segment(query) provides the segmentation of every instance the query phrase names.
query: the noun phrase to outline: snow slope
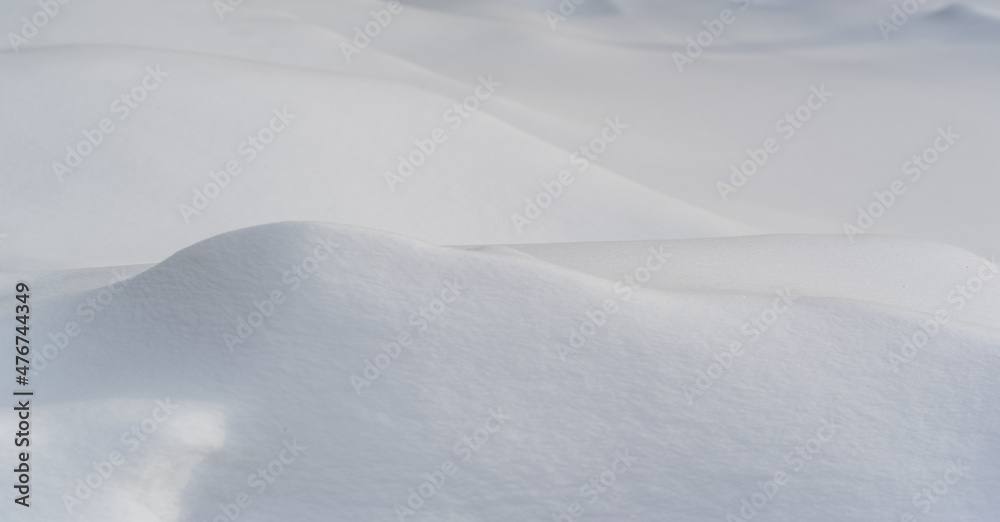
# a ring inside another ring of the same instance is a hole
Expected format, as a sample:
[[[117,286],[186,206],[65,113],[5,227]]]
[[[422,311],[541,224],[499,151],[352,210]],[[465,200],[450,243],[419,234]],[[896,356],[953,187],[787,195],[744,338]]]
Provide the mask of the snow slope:
[[[636,288],[616,292],[613,280],[572,271],[519,254],[437,247],[376,231],[291,222],[236,231],[193,246],[115,286],[73,292],[44,274],[1,275],[5,303],[14,279],[33,280],[36,318],[32,331],[58,336],[67,321],[78,322],[79,333],[32,377],[45,399],[36,409],[35,479],[40,495],[29,516],[5,508],[5,520],[65,519],[64,499],[114,450],[125,458],[89,497],[73,507],[72,520],[212,520],[247,499],[242,520],[392,520],[430,475],[433,481],[405,520],[547,520],[579,503],[572,520],[725,520],[762,488],[774,494],[756,510],[766,520],[895,520],[910,511],[924,520],[993,520],[1000,511],[993,493],[1000,484],[996,374],[1000,367],[999,330],[958,321],[940,325],[928,344],[901,359],[901,337],[917,334],[934,315],[854,299],[802,295],[794,284],[787,298],[751,293]],[[708,261],[712,249],[664,241],[660,261],[650,262],[649,245],[631,244],[632,270],[650,266],[667,275]],[[951,283],[949,274],[923,273],[920,267],[898,265],[899,274],[930,288]],[[954,482],[925,515],[923,491],[945,477]],[[130,427],[156,415],[162,418],[145,442],[127,436]],[[810,237],[759,238],[786,251],[810,245]],[[98,312],[80,316],[78,306],[103,293],[114,297]],[[755,338],[740,332],[743,323],[762,319],[771,326]],[[923,245],[943,261],[965,259],[945,246]],[[613,483],[603,491],[580,489],[592,479]],[[406,333],[400,353],[384,347]],[[240,317],[256,326],[240,338]],[[738,342],[741,347],[731,359],[719,355]],[[727,371],[712,367],[714,356],[729,363]],[[156,410],[157,401],[176,408],[168,415]],[[996,290],[989,288],[991,311],[996,315]],[[258,473],[272,464],[270,484]],[[616,311],[601,319],[606,302]],[[309,279],[295,280],[296,267]]]
[[[927,2],[885,41],[877,25],[892,14],[891,1],[662,2],[592,0],[553,30],[545,16],[558,2],[409,2],[361,53],[345,58],[342,49],[385,3],[373,1],[262,1],[219,13],[206,1],[96,0],[66,5],[29,43],[0,52],[0,90],[17,103],[0,103],[0,118],[17,123],[0,129],[0,169],[3,247],[0,268],[19,270],[153,263],[194,242],[246,226],[286,220],[329,221],[386,230],[437,244],[499,244],[723,237],[767,233],[839,233],[891,183],[904,175],[905,162],[932,145],[939,129],[950,129],[961,138],[873,224],[871,232],[947,242],[989,258],[1000,250],[994,209],[997,163],[991,148],[997,136],[995,7],[989,2]],[[511,218],[566,168],[577,179],[531,226],[516,228]],[[410,179],[391,190],[384,176],[439,127],[448,137]],[[681,72],[674,57],[726,7],[737,11],[737,20]],[[104,118],[111,119],[116,129],[71,174],[58,176],[52,168]],[[770,137],[780,146],[738,192],[723,199],[717,185]],[[285,107],[297,117],[252,161],[237,151],[241,142],[267,125],[273,109]],[[159,66],[170,75],[123,120],[110,106],[142,81],[146,66]],[[606,118],[617,118],[628,128],[583,170],[570,157],[602,132]],[[474,94],[480,75],[502,84],[456,129],[444,112]],[[243,171],[196,215],[182,212],[231,160]],[[807,103],[813,87],[834,93],[791,137],[775,123]],[[0,7],[0,17],[13,32],[38,6],[10,2]]]
[[[836,236],[755,236],[739,238],[670,241],[671,253],[681,260],[668,270],[652,272],[646,287],[669,291],[713,291],[765,293],[790,286],[803,295],[861,300],[932,314],[940,308],[950,309],[951,317],[993,328],[1000,328],[997,312],[1000,307],[1000,290],[993,284],[995,263],[951,246],[884,236],[870,236],[853,242]],[[613,280],[632,271],[634,261],[650,248],[659,248],[659,242],[632,242],[625,243],[540,244],[511,246],[516,250],[570,269]]]

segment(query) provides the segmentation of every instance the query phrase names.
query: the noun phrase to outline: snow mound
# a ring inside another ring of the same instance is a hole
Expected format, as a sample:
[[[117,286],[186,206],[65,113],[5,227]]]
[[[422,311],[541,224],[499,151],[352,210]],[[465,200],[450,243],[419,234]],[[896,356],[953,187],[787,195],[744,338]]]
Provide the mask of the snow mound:
[[[440,96],[415,86],[346,74],[189,53],[81,46],[40,49],[18,55],[0,53],[0,67],[25,73],[0,77],[0,88],[26,100],[0,109],[5,119],[29,122],[4,134],[0,171],[41,173],[18,182],[19,189],[0,195],[0,202],[8,211],[4,230],[12,230],[0,267],[10,270],[39,266],[17,256],[26,251],[52,269],[153,262],[197,241],[246,226],[291,220],[328,221],[381,229],[440,244],[715,236],[749,233],[753,228],[643,187],[583,157],[525,132],[482,110],[459,116],[452,107],[463,99]],[[162,81],[132,113],[116,97],[122,88],[146,77],[150,68],[163,74]],[[501,94],[507,79],[489,74],[470,75],[463,96]],[[93,148],[84,136],[93,135],[103,118],[116,127]],[[68,122],[55,129],[40,115],[55,105]],[[82,85],[58,81],[60,77],[85,75],[99,70],[101,79]],[[80,142],[91,153],[74,166],[72,155]],[[594,135],[619,138],[601,119]],[[248,141],[265,131],[266,146]],[[38,84],[50,85],[46,93],[32,96]],[[615,112],[603,117],[614,122]]]
[[[391,520],[610,520],[743,520],[743,513],[773,521],[895,519],[912,512],[922,520],[995,520],[1000,473],[997,330],[856,299],[804,296],[793,268],[787,285],[756,277],[755,293],[726,291],[694,291],[669,277],[640,289],[641,270],[667,275],[704,262],[724,248],[680,242],[590,248],[621,253],[609,272],[581,273],[507,248],[474,250],[438,247],[368,229],[285,222],[227,233],[189,247],[151,268],[98,289],[62,291],[41,274],[0,274],[5,293],[14,279],[28,279],[40,298],[31,332],[51,345],[31,381],[47,398],[36,410],[33,480],[46,495],[27,514],[15,511],[7,520],[62,520],[71,505],[74,521],[224,520],[233,512],[249,520]],[[790,236],[743,239],[746,249],[776,247],[818,262],[822,244]],[[900,262],[899,275],[950,285],[949,276]],[[85,482],[114,452],[113,472],[83,498]],[[875,237],[861,251],[903,253],[907,247]],[[960,260],[963,255],[943,249],[927,259]],[[856,266],[860,280],[872,278]]]

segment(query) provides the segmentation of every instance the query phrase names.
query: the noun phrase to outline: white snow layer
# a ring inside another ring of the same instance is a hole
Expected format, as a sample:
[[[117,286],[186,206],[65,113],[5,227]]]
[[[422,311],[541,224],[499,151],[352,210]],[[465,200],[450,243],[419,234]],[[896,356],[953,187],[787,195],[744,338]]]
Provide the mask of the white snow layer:
[[[887,33],[893,1],[726,0],[698,1],[585,0],[561,22],[545,15],[569,0],[407,1],[364,50],[346,59],[342,46],[390,5],[379,1],[231,0],[42,2],[0,4],[2,28],[23,36],[23,18],[59,6],[35,35],[0,47],[0,329],[13,330],[16,283],[31,286],[31,508],[0,498],[0,520],[133,522],[334,521],[1000,521],[1000,279],[994,257],[1000,248],[996,217],[1000,12],[993,1],[925,1]],[[726,8],[736,20],[681,69],[677,57]],[[0,412],[4,469],[16,466],[14,401]],[[395,178],[401,160],[437,133],[444,137],[411,174]],[[728,193],[732,169],[757,158],[756,172]],[[478,95],[475,110],[458,116],[453,106]],[[76,162],[71,151],[88,138],[93,146]],[[605,140],[591,160],[579,148]],[[270,128],[267,146],[246,145]]]
[[[993,264],[939,245],[888,241],[876,246],[890,263],[917,249],[941,264],[932,276],[907,263],[857,270],[862,279],[888,273],[918,292],[940,290],[936,311],[923,312],[871,301],[848,286],[835,295],[792,281],[769,288],[770,278],[745,276],[753,291],[705,291],[677,284],[678,274],[709,264],[722,250],[673,241],[603,245],[609,278],[593,277],[521,255],[436,247],[371,230],[289,223],[252,228],[211,238],[115,285],[64,293],[57,274],[4,275],[4,290],[18,277],[34,281],[36,342],[52,344],[35,363],[34,385],[41,391],[34,414],[37,503],[30,512],[9,509],[9,520],[65,520],[67,502],[75,520],[210,520],[238,508],[250,520],[395,520],[401,512],[406,520],[547,520],[580,504],[570,520],[724,520],[758,495],[753,511],[766,520],[894,520],[911,511],[924,520],[990,520],[997,514],[998,460],[998,330],[951,316],[998,311],[999,290],[987,283],[960,309],[938,285],[964,285],[980,272],[992,278]],[[744,240],[732,253],[767,246],[777,250],[818,249],[826,239],[788,236]],[[74,503],[75,489],[115,450],[125,459],[87,499]],[[127,432],[155,414],[161,418],[144,442]],[[176,406],[170,415],[155,411],[159,400]],[[273,484],[258,476],[271,463]],[[898,290],[888,304],[908,304]],[[299,457],[285,450],[285,443],[301,446]]]

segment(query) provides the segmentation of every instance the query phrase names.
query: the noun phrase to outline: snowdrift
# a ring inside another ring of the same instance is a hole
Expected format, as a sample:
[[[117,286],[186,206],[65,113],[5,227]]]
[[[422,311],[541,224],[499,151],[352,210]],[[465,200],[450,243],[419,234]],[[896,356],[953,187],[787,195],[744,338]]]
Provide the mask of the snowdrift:
[[[682,241],[550,246],[540,249],[439,247],[365,228],[287,222],[230,232],[191,246],[156,265],[63,273],[0,274],[4,293],[19,279],[30,283],[36,305],[32,332],[40,346],[31,380],[40,392],[32,452],[39,498],[30,515],[12,511],[7,520],[181,521],[242,520],[783,520],[893,520],[988,521],[1000,514],[995,492],[1000,485],[1000,404],[995,380],[1000,368],[1000,332],[996,328],[998,280],[967,281],[996,268],[984,259],[941,245],[866,237],[860,251],[884,256],[885,266],[859,263],[825,282],[807,276],[812,262],[822,271],[829,238],[790,236],[741,238],[741,260],[719,260],[725,245]],[[756,267],[783,261],[760,252],[802,253],[786,277],[752,277]],[[961,311],[942,292],[960,282],[972,296]],[[719,271],[716,280],[686,281],[694,266]],[[907,248],[937,261],[926,267],[905,261]],[[726,283],[728,271],[738,271],[742,287]],[[914,293],[885,292],[901,281]]]
[[[554,30],[545,17],[560,1],[476,2],[410,1],[360,54],[345,58],[342,50],[386,3],[379,1],[264,0],[217,14],[211,1],[93,0],[66,5],[30,42],[15,49],[6,38],[0,45],[0,90],[17,103],[0,104],[0,118],[13,124],[0,131],[0,171],[3,245],[0,270],[60,269],[157,262],[181,248],[218,234],[254,225],[292,220],[333,222],[384,230],[436,244],[496,244],[699,238],[775,233],[837,234],[897,178],[907,160],[931,147],[939,128],[950,128],[961,138],[877,220],[870,232],[946,242],[990,258],[998,252],[994,194],[1000,189],[992,147],[1000,138],[997,128],[996,7],[990,0],[925,3],[884,40],[878,22],[893,17],[892,1],[762,1],[663,2],[590,0]],[[738,11],[737,19],[682,72],[674,59],[724,8]],[[566,169],[576,178],[532,225],[518,228],[510,220]],[[744,186],[723,200],[717,186],[770,137],[780,144]],[[628,129],[581,170],[570,157],[600,135],[606,118],[618,118]],[[389,184],[385,176],[429,139],[436,128],[448,135],[404,183]],[[267,126],[274,110],[286,109],[296,117],[250,160],[238,147]],[[443,115],[475,93],[481,76],[500,83],[457,128]],[[71,172],[55,168],[106,118],[115,126]],[[779,133],[774,125],[807,103],[812,87],[834,93],[821,109]],[[141,85],[147,67],[158,67],[168,75],[126,114],[121,97]],[[0,16],[14,30],[41,8],[32,2],[0,5]],[[241,169],[224,187],[211,187],[222,174],[233,160]]]

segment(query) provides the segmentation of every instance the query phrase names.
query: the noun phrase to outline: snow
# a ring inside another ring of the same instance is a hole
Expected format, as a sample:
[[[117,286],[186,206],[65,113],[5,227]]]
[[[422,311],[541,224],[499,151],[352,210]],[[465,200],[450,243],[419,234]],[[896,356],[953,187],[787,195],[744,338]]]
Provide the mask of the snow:
[[[11,332],[18,281],[31,287],[31,508],[16,505],[8,488],[0,519],[129,522],[320,520],[496,521],[810,520],[993,521],[1000,517],[1000,389],[1000,289],[996,203],[997,38],[1000,13],[992,2],[929,0],[884,34],[878,20],[892,20],[894,2],[587,0],[553,29],[546,16],[560,1],[406,1],[364,49],[346,59],[341,44],[396,5],[378,1],[249,0],[219,13],[218,2],[93,0],[67,3],[27,41],[0,54],[0,327]],[[676,56],[726,8],[736,19],[679,70]],[[16,467],[17,400],[0,410],[3,461]],[[14,35],[41,3],[0,5],[0,21]],[[400,175],[400,156],[425,155],[410,175]],[[735,187],[730,173],[749,160],[756,171]],[[78,166],[66,157],[89,135]]]
[[[327,514],[346,519],[391,519],[423,477],[448,460],[458,469],[412,520],[542,519],[585,499],[579,487],[612,463],[617,449],[638,460],[586,512],[588,518],[651,520],[666,513],[691,520],[722,519],[778,470],[789,474],[790,480],[766,506],[768,519],[864,518],[910,510],[910,498],[958,460],[972,470],[933,511],[930,520],[989,519],[992,491],[1000,478],[995,463],[997,336],[993,328],[962,322],[951,323],[896,369],[889,355],[933,315],[870,302],[802,293],[795,287],[776,322],[756,339],[741,333],[741,325],[775,306],[776,297],[752,293],[654,290],[651,285],[630,295],[615,291],[612,281],[570,271],[531,258],[433,246],[373,231],[289,222],[225,234],[190,247],[132,278],[90,323],[73,313],[86,294],[60,294],[40,278],[36,331],[56,332],[65,321],[78,321],[80,331],[34,378],[45,396],[37,411],[38,465],[37,488],[52,493],[30,516],[57,519],[66,513],[57,496],[69,492],[99,458],[118,449],[127,460],[73,515],[85,520],[212,520],[219,503],[232,502],[254,471],[295,440],[307,452],[246,508],[248,519],[306,518]],[[178,409],[132,454],[118,437],[168,397]],[[455,445],[487,421],[492,408],[512,417],[465,461]],[[715,254],[666,241],[669,258],[657,275],[709,261]],[[352,383],[401,331],[410,334],[410,344],[362,386]],[[282,276],[315,254],[322,241],[334,252],[298,287]],[[789,453],[813,439],[825,420],[838,426],[802,469]],[[268,317],[243,340],[236,327],[276,290],[283,293]],[[696,381],[734,341],[745,347],[704,391]],[[617,308],[588,336],[587,314],[597,318],[608,300]],[[801,238],[761,238],[790,250]],[[585,345],[571,350],[571,332],[584,328]],[[623,244],[618,252],[642,252],[646,245]],[[435,321],[413,321],[422,306]],[[453,299],[435,316],[434,299]],[[633,267],[646,266],[642,254],[632,256]]]

